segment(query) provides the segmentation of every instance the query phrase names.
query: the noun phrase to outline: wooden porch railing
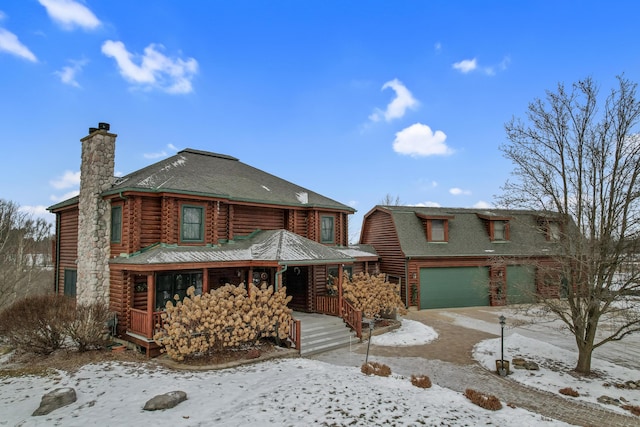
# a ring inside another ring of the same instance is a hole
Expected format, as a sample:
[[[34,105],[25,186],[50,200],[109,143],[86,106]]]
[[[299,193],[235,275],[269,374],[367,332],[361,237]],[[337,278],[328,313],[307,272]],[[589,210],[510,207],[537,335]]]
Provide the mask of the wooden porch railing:
[[[362,312],[356,309],[347,301],[343,299],[342,302],[342,319],[355,331],[358,338],[362,338]],[[335,316],[339,316],[340,311],[339,308],[339,300],[337,296],[316,296],[316,312]]]
[[[335,316],[339,316],[338,296],[316,296],[315,311],[322,314],[326,314]]]
[[[291,317],[289,328],[289,338],[292,342],[294,344],[294,348],[299,351],[301,348],[301,324],[300,320],[297,320]]]
[[[346,300],[342,298],[342,317],[345,322],[355,331],[358,338],[362,338],[362,312],[356,309]]]
[[[130,325],[128,329],[129,331],[143,336],[149,339],[153,339],[153,336],[157,330],[156,325],[163,323],[161,317],[162,312],[152,312],[153,319],[153,323],[149,324],[149,313],[146,311],[133,308],[130,308]]]

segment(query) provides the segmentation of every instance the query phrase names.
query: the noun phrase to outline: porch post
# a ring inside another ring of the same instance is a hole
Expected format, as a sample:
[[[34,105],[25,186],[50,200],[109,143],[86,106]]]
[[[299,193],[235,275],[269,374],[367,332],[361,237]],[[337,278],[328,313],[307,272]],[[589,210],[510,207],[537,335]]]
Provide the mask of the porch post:
[[[149,272],[147,275],[147,308],[148,320],[147,331],[148,335],[147,338],[151,338],[153,336],[153,332],[155,328],[154,322],[154,318],[153,314],[155,310],[155,300],[156,298],[154,274]]]
[[[343,305],[342,283],[343,279],[343,265],[339,263],[338,278],[338,311],[339,317],[342,317]]]
[[[209,281],[209,270],[208,268],[204,268],[203,271],[203,294],[205,294],[209,293],[210,288],[208,287],[210,286]]]

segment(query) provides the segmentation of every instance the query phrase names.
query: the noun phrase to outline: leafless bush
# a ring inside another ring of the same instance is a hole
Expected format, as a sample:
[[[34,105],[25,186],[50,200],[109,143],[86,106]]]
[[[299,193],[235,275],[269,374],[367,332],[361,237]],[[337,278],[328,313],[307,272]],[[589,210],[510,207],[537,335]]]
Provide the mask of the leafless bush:
[[[431,388],[432,384],[432,383],[429,377],[425,375],[412,375],[411,377],[411,381],[412,385],[413,385],[420,388]]]
[[[496,411],[502,409],[502,405],[500,401],[496,396],[487,394],[468,388],[467,387],[464,394],[471,402],[485,409]]]
[[[97,302],[89,305],[76,305],[74,313],[74,317],[67,325],[66,332],[71,339],[78,345],[78,351],[83,352],[93,348],[98,348],[104,346],[106,339],[106,324],[110,314],[107,304]]]
[[[391,370],[389,366],[376,362],[369,362],[361,365],[361,372],[367,375],[375,375],[380,376],[387,377],[391,375]]]
[[[0,313],[0,335],[6,337],[10,345],[22,351],[44,354],[49,354],[62,347],[66,336],[67,327],[73,318],[74,306],[74,301],[66,297],[54,295],[35,295],[17,301]]]

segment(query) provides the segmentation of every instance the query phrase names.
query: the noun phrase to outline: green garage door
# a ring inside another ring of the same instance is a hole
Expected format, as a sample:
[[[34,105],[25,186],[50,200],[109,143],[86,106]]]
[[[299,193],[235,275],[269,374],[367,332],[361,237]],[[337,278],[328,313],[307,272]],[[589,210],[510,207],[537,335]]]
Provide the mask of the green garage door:
[[[507,303],[512,304],[535,303],[536,299],[535,294],[536,290],[535,275],[535,268],[532,266],[520,265],[518,266],[507,266],[506,272],[507,284]]]
[[[440,267],[436,268],[420,268],[420,308],[438,308],[484,306],[489,305],[488,286],[488,267]]]

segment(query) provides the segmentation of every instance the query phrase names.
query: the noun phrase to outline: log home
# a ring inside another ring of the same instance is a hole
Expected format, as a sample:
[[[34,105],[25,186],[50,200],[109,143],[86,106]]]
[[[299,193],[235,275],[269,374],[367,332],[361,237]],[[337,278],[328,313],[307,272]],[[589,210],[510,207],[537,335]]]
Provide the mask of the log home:
[[[49,207],[56,216],[55,289],[57,293],[76,297],[79,303],[106,302],[117,316],[117,335],[136,344],[149,354],[158,349],[152,338],[166,301],[175,297],[184,298],[187,288],[194,286],[197,293],[207,292],[224,284],[257,283],[266,282],[276,287],[285,286],[292,299],[289,306],[295,310],[346,316],[344,301],[328,295],[327,284],[332,280],[341,281],[342,272],[379,272],[378,257],[372,247],[367,245],[348,246],[348,217],[355,209],[243,163],[231,156],[186,148],[173,156],[119,178],[114,177],[115,136],[107,123],[100,123],[98,128],[90,128],[89,135],[82,139],[81,182],[79,196]]]
[[[373,246],[380,257],[381,272],[401,278],[403,299],[407,306],[421,309],[508,304],[534,302],[537,295],[558,295],[559,280],[553,278],[554,257],[558,256],[558,242],[561,232],[559,219],[551,213],[517,210],[444,208],[400,206],[376,206],[364,216],[360,243]]]

